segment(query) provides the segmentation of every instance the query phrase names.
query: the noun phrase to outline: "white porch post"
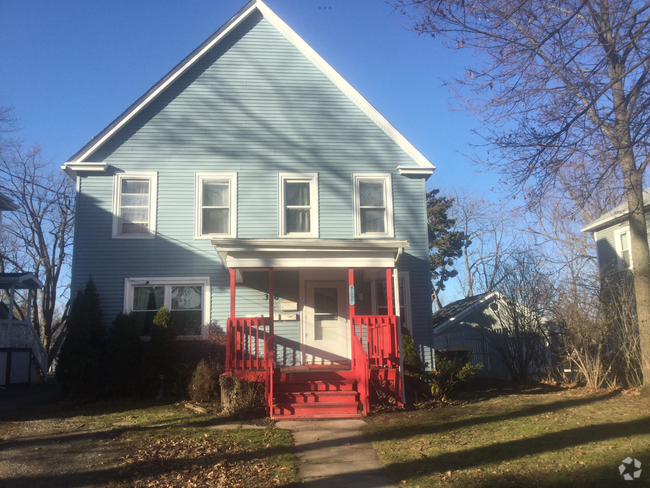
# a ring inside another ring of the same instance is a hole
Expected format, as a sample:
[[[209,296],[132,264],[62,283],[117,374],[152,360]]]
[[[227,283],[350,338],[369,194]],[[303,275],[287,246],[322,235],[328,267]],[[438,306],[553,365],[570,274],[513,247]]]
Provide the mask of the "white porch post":
[[[393,279],[396,315],[397,319],[399,356],[399,361],[402,390],[402,405],[406,402],[405,395],[404,380],[405,382],[404,375],[403,357],[402,348],[402,338],[400,310],[401,305],[399,291],[399,272],[396,267],[393,271]]]

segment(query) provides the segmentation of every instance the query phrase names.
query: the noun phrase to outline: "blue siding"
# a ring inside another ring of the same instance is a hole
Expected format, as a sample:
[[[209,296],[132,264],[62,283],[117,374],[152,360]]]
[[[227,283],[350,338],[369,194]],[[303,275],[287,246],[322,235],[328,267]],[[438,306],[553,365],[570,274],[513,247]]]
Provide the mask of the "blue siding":
[[[353,238],[352,173],[377,172],[392,174],[395,238],[408,240],[411,246],[399,262],[399,268],[410,271],[414,337],[424,357],[431,352],[431,317],[424,179],[398,175],[396,166],[414,166],[412,159],[267,21],[258,14],[252,15],[87,160],[109,163],[108,174],[83,176],[80,186],[74,265],[74,290],[79,289],[91,273],[97,284],[107,324],[123,309],[124,277],[147,276],[209,276],[211,281],[211,315],[223,327],[229,311],[228,276],[209,240],[194,240],[194,188],[196,172],[237,172],[238,193],[237,238],[278,238],[278,172],[315,172],[319,174],[319,238]],[[157,238],[149,240],[111,239],[111,224],[113,171],[158,171]],[[237,315],[261,314],[268,306],[261,291],[240,284],[237,291]],[[287,323],[281,331],[289,340],[300,340],[296,325]]]

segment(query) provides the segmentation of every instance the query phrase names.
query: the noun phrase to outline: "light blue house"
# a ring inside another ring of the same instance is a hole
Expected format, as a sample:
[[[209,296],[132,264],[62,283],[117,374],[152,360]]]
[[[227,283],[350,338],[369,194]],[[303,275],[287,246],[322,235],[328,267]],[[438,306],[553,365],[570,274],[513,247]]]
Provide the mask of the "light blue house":
[[[338,391],[349,391],[354,410],[327,411],[327,415],[355,415],[357,402],[368,408],[368,381],[381,378],[401,402],[399,320],[410,330],[420,354],[430,365],[432,340],[425,184],[435,167],[330,66],[262,2],[253,0],[77,153],[62,167],[77,183],[77,209],[73,269],[73,293],[80,289],[91,275],[98,288],[107,327],[119,312],[133,312],[140,318],[145,337],[156,310],[165,303],[170,309],[181,341],[205,340],[210,322],[228,330],[228,366],[231,373],[266,380],[269,411],[273,415],[327,416],[296,407],[296,398],[281,395],[279,382],[297,381],[299,371],[303,389],[320,390],[325,380]],[[301,396],[305,403],[324,403],[324,393]]]

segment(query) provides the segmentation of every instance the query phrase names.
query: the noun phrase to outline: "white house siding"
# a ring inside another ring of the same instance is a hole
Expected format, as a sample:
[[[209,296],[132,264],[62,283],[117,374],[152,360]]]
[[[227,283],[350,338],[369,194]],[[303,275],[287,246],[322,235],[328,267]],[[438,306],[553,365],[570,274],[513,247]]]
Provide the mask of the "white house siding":
[[[209,240],[194,240],[194,189],[196,172],[237,172],[237,238],[278,238],[278,172],[319,173],[319,237],[326,239],[353,239],[352,173],[371,172],[390,173],[392,177],[396,239],[407,239],[411,246],[402,257],[398,267],[410,272],[414,337],[422,355],[430,362],[431,318],[424,179],[398,175],[397,166],[416,166],[412,159],[267,21],[254,13],[87,160],[111,165],[104,175],[89,174],[81,177],[74,262],[74,291],[79,289],[91,273],[98,288],[107,325],[123,310],[124,277],[155,276],[209,276],[212,289],[211,317],[223,326],[229,312],[229,278]],[[156,239],[111,239],[113,175],[116,170],[158,172]],[[259,295],[238,289],[238,313],[264,307]]]

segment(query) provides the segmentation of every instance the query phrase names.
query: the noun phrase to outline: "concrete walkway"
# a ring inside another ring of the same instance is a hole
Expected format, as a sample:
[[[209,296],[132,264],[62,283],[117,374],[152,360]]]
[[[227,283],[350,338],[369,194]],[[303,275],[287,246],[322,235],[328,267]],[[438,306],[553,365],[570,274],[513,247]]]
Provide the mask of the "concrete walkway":
[[[353,419],[349,420],[310,420],[280,421],[275,426],[292,432],[299,462],[299,476],[307,488],[331,487],[344,488],[385,488],[398,486],[384,474],[383,466],[370,442],[360,429],[365,424],[362,420]]]

